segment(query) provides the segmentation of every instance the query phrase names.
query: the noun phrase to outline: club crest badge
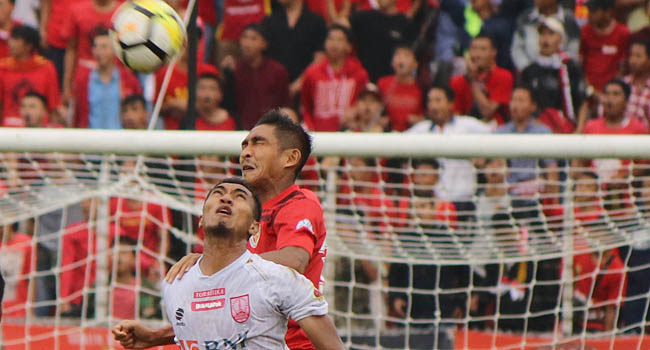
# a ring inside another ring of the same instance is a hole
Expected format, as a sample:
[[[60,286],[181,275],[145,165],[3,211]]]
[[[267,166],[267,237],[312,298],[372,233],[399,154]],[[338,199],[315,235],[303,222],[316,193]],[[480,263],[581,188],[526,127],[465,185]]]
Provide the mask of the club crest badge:
[[[249,295],[248,294],[244,295],[230,298],[230,304],[231,314],[234,320],[239,323],[243,323],[248,320],[250,314],[250,310]]]
[[[252,248],[256,248],[259,242],[260,238],[260,232],[258,232],[254,235],[250,236],[249,241],[249,243]]]

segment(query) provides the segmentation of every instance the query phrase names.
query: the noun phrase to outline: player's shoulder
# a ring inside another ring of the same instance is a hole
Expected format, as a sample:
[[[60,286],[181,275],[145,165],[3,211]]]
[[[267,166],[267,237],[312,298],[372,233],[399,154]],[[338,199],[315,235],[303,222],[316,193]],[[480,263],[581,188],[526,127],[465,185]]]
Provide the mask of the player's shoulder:
[[[295,212],[312,215],[322,215],[323,210],[319,199],[314,192],[308,189],[297,187],[294,191],[287,196],[283,202],[277,204],[276,208],[278,213]]]
[[[253,283],[257,282],[266,284],[267,283],[275,283],[285,281],[292,276],[299,279],[300,274],[295,270],[283,265],[264,259],[256,254],[252,254],[244,264],[244,269],[252,279]]]

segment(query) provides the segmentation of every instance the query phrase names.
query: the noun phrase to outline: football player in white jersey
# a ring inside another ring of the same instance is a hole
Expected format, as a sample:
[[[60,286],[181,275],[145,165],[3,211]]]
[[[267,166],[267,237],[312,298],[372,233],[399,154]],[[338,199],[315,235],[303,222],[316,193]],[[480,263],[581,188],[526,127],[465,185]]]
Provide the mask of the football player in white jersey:
[[[204,204],[201,224],[205,232],[204,253],[201,259],[191,268],[183,279],[163,284],[162,291],[166,314],[172,324],[175,336],[160,332],[160,339],[142,339],[136,333],[139,327],[134,327],[134,321],[124,321],[113,328],[114,337],[125,347],[135,349],[169,343],[171,335],[181,350],[254,349],[288,349],[285,342],[288,318],[296,320],[317,349],[343,349],[343,345],[331,320],[327,315],[327,302],[309,280],[294,270],[263,259],[247,250],[248,237],[258,231],[262,204],[243,180],[232,178],[221,181],[210,191]]]

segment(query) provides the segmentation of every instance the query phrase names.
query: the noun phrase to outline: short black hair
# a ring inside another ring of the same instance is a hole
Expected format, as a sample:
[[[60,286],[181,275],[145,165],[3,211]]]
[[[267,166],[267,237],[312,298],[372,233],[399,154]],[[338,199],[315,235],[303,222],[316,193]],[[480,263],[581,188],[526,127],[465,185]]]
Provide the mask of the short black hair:
[[[40,48],[40,35],[37,29],[30,26],[24,25],[19,25],[12,28],[10,35],[11,38],[18,39],[22,39],[26,44],[31,45],[32,49],[31,52],[38,51]]]
[[[298,149],[301,153],[301,158],[295,170],[294,179],[296,179],[310,156],[312,149],[312,138],[301,125],[297,124],[286,115],[278,109],[272,109],[262,116],[255,126],[266,125],[271,125],[275,127],[274,132],[280,146],[284,150],[294,148]]]
[[[327,33],[326,38],[333,31],[339,31],[343,32],[349,44],[353,44],[354,40],[353,35],[349,28],[339,24],[332,24],[334,25],[330,25],[327,29]]]
[[[91,45],[93,47],[95,47],[95,40],[97,37],[104,36],[110,36],[109,30],[106,28],[102,26],[103,27],[98,27],[92,32]]]
[[[200,74],[197,78],[197,84],[199,80],[206,79],[210,79],[214,80],[217,84],[222,93],[224,92],[224,88],[223,83],[219,76],[213,73],[202,73],[204,74]]]
[[[650,57],[650,40],[644,38],[642,39],[638,39],[633,41],[630,45],[630,51],[633,45],[640,45],[644,47],[647,56]]]
[[[48,105],[46,97],[44,95],[32,90],[31,90],[25,94],[21,99],[21,101],[25,98],[30,97],[38,99],[43,105],[46,109],[48,109]]]
[[[537,104],[537,102],[534,91],[533,90],[529,85],[525,84],[519,84],[515,86],[512,91],[512,95],[514,95],[514,92],[517,90],[524,90],[528,92],[531,102]]]
[[[629,99],[631,95],[631,88],[629,84],[628,84],[623,80],[619,78],[612,78],[606,82],[603,88],[604,92],[608,85],[617,85],[621,87],[624,92],[627,101]]]
[[[141,103],[144,108],[146,109],[147,105],[145,98],[140,94],[131,94],[122,99],[121,104],[121,109],[124,110],[127,106],[139,103]]]
[[[400,50],[406,50],[412,53],[415,58],[415,52],[414,48],[410,45],[406,43],[400,43],[396,45],[393,51],[393,56]]]
[[[262,205],[260,200],[257,194],[247,182],[243,179],[234,177],[229,177],[231,178],[226,178],[220,181],[213,186],[207,194],[205,201],[208,199],[217,186],[227,183],[240,185],[244,187],[252,194],[255,206],[253,209],[253,218],[259,222],[261,218],[262,209]]]
[[[443,85],[439,86],[433,85],[427,92],[427,99],[425,99],[425,102],[428,98],[428,95],[431,91],[435,89],[442,90],[444,93],[448,101],[453,102],[455,98],[455,92],[449,86]]]
[[[414,169],[418,168],[422,165],[430,165],[434,169],[439,169],[440,165],[437,159],[433,158],[414,158],[412,161],[412,168]]]
[[[264,40],[268,42],[268,36],[267,32],[264,27],[261,23],[251,23],[247,25],[246,25],[242,31],[242,33],[247,30],[251,30],[255,32],[261,36]]]
[[[496,49],[495,41],[493,37],[487,33],[483,31],[481,31],[478,35],[473,38],[472,41],[479,39],[487,39],[490,43],[492,47]]]

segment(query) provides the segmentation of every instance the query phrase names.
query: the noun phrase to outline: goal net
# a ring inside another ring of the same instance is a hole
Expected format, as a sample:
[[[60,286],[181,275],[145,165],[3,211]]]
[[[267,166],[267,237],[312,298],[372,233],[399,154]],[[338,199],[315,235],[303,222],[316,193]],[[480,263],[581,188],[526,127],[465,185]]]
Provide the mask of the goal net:
[[[315,155],[302,172],[299,183],[319,195],[325,212],[328,233],[324,293],[330,305],[330,313],[348,349],[650,349],[648,299],[650,284],[650,163],[642,159],[650,150],[647,138],[555,136],[533,137],[490,136],[456,137],[417,135],[317,134]],[[5,280],[1,342],[3,349],[96,349],[121,348],[111,340],[109,328],[121,319],[138,319],[157,327],[168,322],[161,311],[159,282],[169,266],[189,252],[201,251],[202,232],[197,227],[204,194],[218,179],[239,174],[236,156],[245,133],[177,132],[101,132],[66,130],[4,130],[0,132],[0,267]]]

